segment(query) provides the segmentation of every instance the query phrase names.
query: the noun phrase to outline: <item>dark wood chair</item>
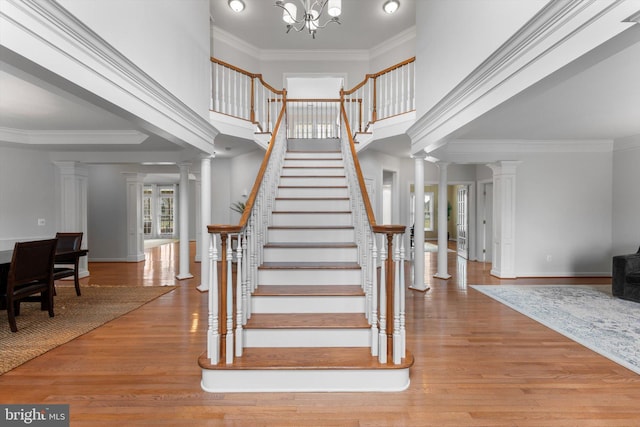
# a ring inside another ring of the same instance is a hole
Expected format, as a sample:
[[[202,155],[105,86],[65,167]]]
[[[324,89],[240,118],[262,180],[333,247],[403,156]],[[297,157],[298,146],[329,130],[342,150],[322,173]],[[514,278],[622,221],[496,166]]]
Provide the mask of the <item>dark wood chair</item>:
[[[81,295],[79,279],[79,260],[81,255],[79,252],[81,247],[83,232],[59,232],[55,234],[58,241],[56,250],[57,254],[55,258],[54,275],[54,280],[57,280],[69,277],[73,277],[77,296]],[[65,252],[73,252],[66,255]]]
[[[50,317],[54,317],[53,286],[53,269],[57,239],[45,240],[15,243],[11,264],[9,269],[6,292],[4,296],[11,332],[17,332],[17,328],[15,316],[20,314],[20,301],[40,301],[42,310],[48,310]]]

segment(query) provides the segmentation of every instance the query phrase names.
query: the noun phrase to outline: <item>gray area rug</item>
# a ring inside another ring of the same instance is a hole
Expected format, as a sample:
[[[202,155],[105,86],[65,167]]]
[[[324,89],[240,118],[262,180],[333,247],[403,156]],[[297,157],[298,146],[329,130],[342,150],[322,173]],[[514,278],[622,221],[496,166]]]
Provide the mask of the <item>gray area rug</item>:
[[[640,304],[615,298],[611,294],[610,285],[473,285],[471,287],[558,332],[613,361],[635,372],[640,374]]]

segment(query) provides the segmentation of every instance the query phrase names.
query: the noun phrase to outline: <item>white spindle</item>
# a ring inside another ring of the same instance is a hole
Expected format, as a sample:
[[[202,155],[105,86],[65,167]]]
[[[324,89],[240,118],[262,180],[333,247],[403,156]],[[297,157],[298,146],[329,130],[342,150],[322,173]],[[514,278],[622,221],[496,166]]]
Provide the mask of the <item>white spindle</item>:
[[[401,343],[400,320],[400,295],[401,291],[400,274],[400,255],[399,242],[395,243],[394,266],[393,301],[393,359],[393,364],[399,364],[401,361],[402,353],[401,355],[402,347]],[[394,236],[394,240],[399,240],[399,239]]]
[[[406,357],[406,329],[405,325],[406,321],[405,311],[406,307],[405,294],[405,276],[404,272],[405,258],[405,238],[403,233],[400,240],[401,241],[400,258],[400,322],[401,344],[401,357],[404,358]]]
[[[218,365],[220,358],[220,353],[219,314],[219,303],[218,292],[219,290],[217,264],[218,258],[216,235],[211,233],[209,245],[209,260],[210,264],[209,269],[210,273],[209,288],[209,299],[208,340],[208,357],[212,365]]]
[[[227,299],[224,303],[226,304],[226,330],[226,352],[225,359],[227,364],[233,363],[234,346],[233,345],[234,340],[233,323],[233,289],[232,266],[232,258],[233,254],[231,242],[231,236],[229,236],[226,251],[226,266],[221,267],[227,269],[227,276],[226,287],[227,291],[226,295]]]
[[[376,236],[372,233],[371,239],[372,243],[372,262],[370,267],[371,281],[372,284],[371,289],[371,335],[371,356],[378,356],[379,352],[379,346],[377,310],[378,281],[377,278],[377,258],[378,254],[376,242]]]
[[[242,245],[243,235],[241,232],[238,236],[236,255],[237,262],[236,265],[236,295],[237,307],[236,312],[235,353],[237,357],[241,357],[243,353],[243,335],[242,331],[244,322],[244,306],[246,303],[246,290],[243,278],[243,258]]]
[[[386,290],[386,270],[385,266],[387,254],[386,253],[386,247],[383,235],[383,241],[381,247],[380,253],[381,271],[379,289],[380,312],[379,317],[379,350],[378,359],[380,363],[387,363],[387,345],[386,326],[387,320],[386,303],[387,299]]]

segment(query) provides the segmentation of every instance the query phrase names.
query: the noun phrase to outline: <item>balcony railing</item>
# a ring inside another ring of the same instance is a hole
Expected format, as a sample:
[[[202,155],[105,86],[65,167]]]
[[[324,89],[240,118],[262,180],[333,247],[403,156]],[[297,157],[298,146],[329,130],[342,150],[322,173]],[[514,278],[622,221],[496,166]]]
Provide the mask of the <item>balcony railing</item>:
[[[275,89],[264,81],[261,74],[254,74],[214,58],[211,58],[212,66],[212,101],[211,110],[223,114],[249,121],[257,126],[257,131],[263,133],[269,133],[273,132],[278,115],[284,104],[286,97],[286,91]]]
[[[400,63],[374,74],[367,75],[364,80],[351,89],[341,91],[341,98],[344,102],[347,117],[352,126],[353,134],[369,132],[371,125],[375,122],[415,110],[415,56]]]

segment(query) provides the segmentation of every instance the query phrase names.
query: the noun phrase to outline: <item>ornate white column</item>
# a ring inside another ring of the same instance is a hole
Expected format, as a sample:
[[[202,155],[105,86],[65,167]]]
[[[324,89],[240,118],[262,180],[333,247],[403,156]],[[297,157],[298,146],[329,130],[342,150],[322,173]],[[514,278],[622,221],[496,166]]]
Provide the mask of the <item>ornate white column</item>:
[[[60,198],[59,199],[59,217],[57,230],[61,232],[83,232],[82,247],[84,249],[88,248],[87,206],[87,195],[88,173],[87,166],[78,162],[70,161],[60,161],[54,162],[58,169]],[[78,272],[79,277],[84,277],[89,276],[88,265],[88,257],[80,257]]]
[[[500,161],[489,165],[493,172],[493,236],[492,240],[493,250],[493,261],[491,274],[500,278],[516,278],[515,262],[516,188],[516,168],[520,161]]]
[[[416,290],[425,291],[430,288],[425,284],[424,277],[424,209],[424,156],[414,156],[414,193],[415,197],[414,216],[414,273],[413,282],[410,288]]]
[[[200,219],[201,241],[200,249],[201,267],[201,282],[197,289],[202,292],[209,291],[209,244],[210,238],[207,227],[211,222],[211,196],[212,192],[211,173],[211,165],[214,155],[206,155],[201,160],[201,215]]]
[[[127,229],[127,262],[138,262],[145,260],[144,249],[143,211],[143,206],[144,174],[138,173],[131,173],[125,172],[126,183]]]
[[[442,279],[448,279],[452,276],[448,274],[447,255],[448,250],[447,225],[447,209],[448,203],[447,184],[448,182],[447,171],[449,163],[443,162],[437,162],[439,172],[438,195],[438,242],[437,265],[437,272],[434,277]]]
[[[184,162],[179,164],[180,172],[179,203],[179,250],[180,254],[179,261],[179,274],[175,277],[179,280],[189,279],[194,277],[189,270],[190,261],[189,244],[189,166],[192,164]]]

